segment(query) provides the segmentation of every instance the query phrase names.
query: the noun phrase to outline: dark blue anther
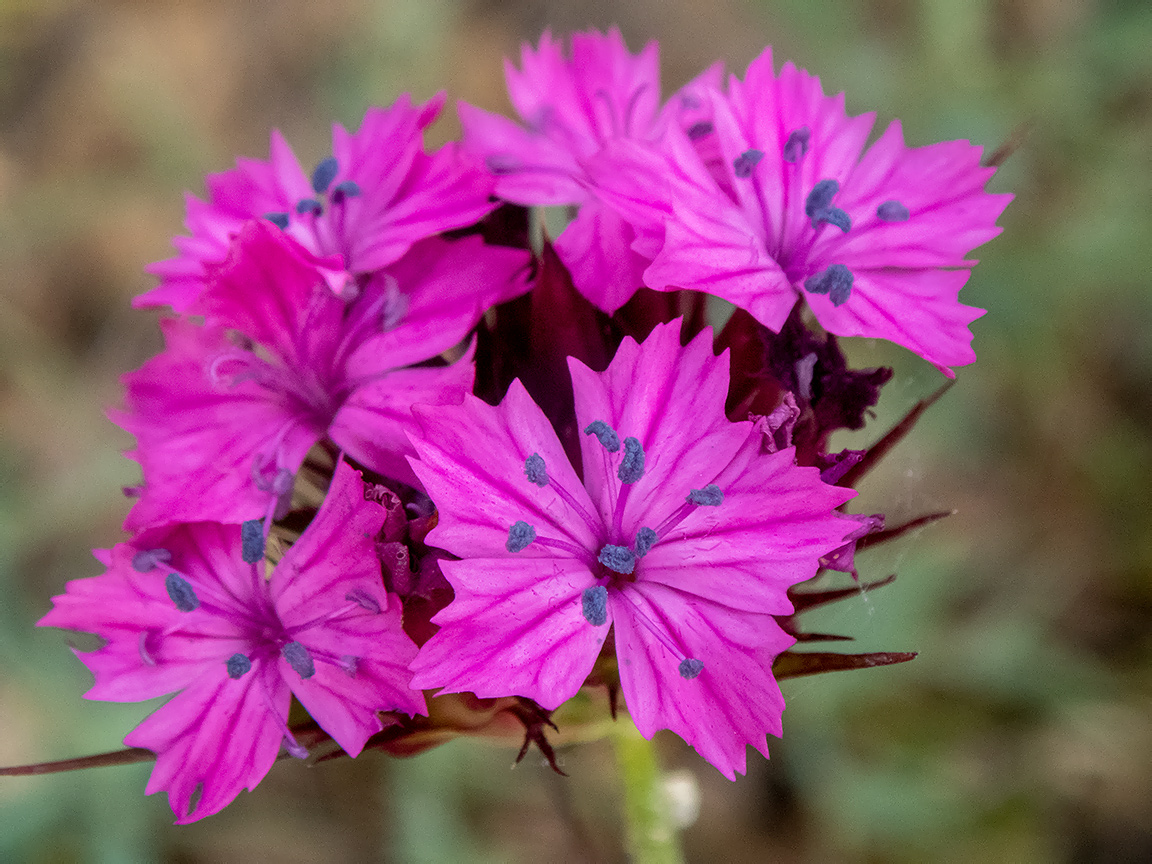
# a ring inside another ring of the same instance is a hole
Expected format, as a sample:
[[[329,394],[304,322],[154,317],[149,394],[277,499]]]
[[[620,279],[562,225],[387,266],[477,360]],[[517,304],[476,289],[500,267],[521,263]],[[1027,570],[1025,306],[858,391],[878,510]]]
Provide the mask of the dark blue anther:
[[[631,574],[635,568],[636,557],[632,551],[624,546],[607,544],[599,552],[598,561],[605,566],[618,573],[626,575]]]
[[[699,675],[703,668],[703,662],[694,658],[685,658],[679,665],[679,674],[684,678],[689,680],[693,679]]]
[[[168,562],[171,558],[171,553],[168,549],[159,548],[148,550],[141,550],[135,553],[132,560],[132,566],[138,572],[143,573],[148,572],[155,568],[158,564]]]
[[[702,489],[692,489],[686,498],[686,502],[701,506],[719,506],[723,500],[723,493],[719,486],[715,484],[709,484]]]
[[[601,626],[607,622],[607,591],[605,587],[597,585],[585,589],[582,594],[582,611],[585,618],[589,623],[595,626]]]
[[[380,613],[381,607],[379,603],[366,589],[358,587],[346,593],[345,600],[354,603],[375,614]]]
[[[588,434],[595,435],[601,444],[610,452],[617,452],[620,448],[620,440],[617,434],[606,422],[599,420],[595,420],[584,430],[584,434]]]
[[[818,275],[807,278],[804,283],[805,289],[814,294],[828,294],[831,301],[835,306],[841,305],[849,299],[854,279],[853,273],[844,265],[840,264],[832,264]]]
[[[265,552],[265,540],[262,520],[258,519],[245,521],[242,525],[242,558],[246,563],[253,564],[263,560]]]
[[[715,126],[710,122],[704,121],[700,121],[691,125],[685,132],[691,141],[698,141],[702,139],[713,132]]]
[[[318,194],[324,194],[334,179],[338,171],[338,161],[333,157],[329,157],[320,161],[315,168],[311,177],[311,184],[314,191]]]
[[[283,646],[281,650],[282,656],[297,673],[304,679],[309,678],[316,673],[313,659],[305,646],[297,641],[292,641]]]
[[[845,234],[851,229],[851,220],[848,214],[843,210],[839,208],[827,208],[813,216],[812,223],[814,228],[821,223],[828,223],[840,228]]]
[[[544,460],[538,453],[534,453],[525,460],[525,472],[529,481],[540,487],[548,485],[549,480]]]
[[[296,206],[296,212],[302,215],[306,213],[311,213],[318,216],[322,213],[323,209],[321,202],[312,198],[306,198],[299,201]]]
[[[361,190],[358,184],[351,180],[345,180],[335,186],[330,195],[331,199],[336,200],[341,197],[356,197],[361,194]]]
[[[250,670],[252,666],[250,659],[242,653],[236,653],[227,659],[226,664],[227,673],[230,678],[235,680],[240,678]]]
[[[833,179],[825,179],[817,183],[807,197],[805,204],[805,214],[815,221],[820,214],[829,209],[832,199],[839,190],[839,182]]]
[[[536,533],[533,527],[526,522],[521,520],[515,523],[511,526],[506,544],[507,551],[515,553],[521,551],[533,542],[536,538]]]
[[[287,213],[277,212],[264,213],[264,218],[271,222],[282,230],[286,230],[289,225],[289,216]]]
[[[170,573],[165,580],[165,586],[168,594],[177,609],[182,612],[190,612],[198,608],[200,602],[189,582],[175,573]]]
[[[905,221],[910,217],[910,213],[907,207],[897,200],[888,200],[879,205],[877,209],[877,215],[881,220],[889,222],[896,222]]]
[[[791,132],[783,148],[782,158],[786,162],[795,164],[807,153],[810,137],[810,131],[808,127],[802,127]]]
[[[490,172],[498,176],[504,176],[518,172],[521,168],[521,162],[516,157],[506,154],[494,154],[485,158],[485,165]]]
[[[645,466],[645,455],[641,443],[634,437],[629,437],[624,440],[624,455],[618,471],[618,477],[624,484],[634,484],[643,477]]]
[[[644,557],[658,540],[658,536],[653,529],[646,527],[641,527],[637,533],[635,545],[636,549],[636,556],[640,558]]]
[[[749,149],[736,158],[733,163],[733,167],[734,173],[737,178],[746,178],[750,176],[754,168],[764,156],[763,150]]]

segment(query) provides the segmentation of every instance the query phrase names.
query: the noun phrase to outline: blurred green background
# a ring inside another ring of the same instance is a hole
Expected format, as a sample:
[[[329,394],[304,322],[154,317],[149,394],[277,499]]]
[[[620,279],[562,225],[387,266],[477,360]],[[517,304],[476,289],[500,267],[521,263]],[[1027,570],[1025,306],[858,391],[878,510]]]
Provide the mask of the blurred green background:
[[[893,520],[951,507],[956,516],[861,560],[865,579],[899,572],[897,583],[810,618],[809,627],[856,635],[859,650],[919,650],[919,659],[903,666],[790,681],[784,734],[769,763],[752,753],[748,775],[731,784],[674,739],[660,741],[667,762],[700,788],[700,817],[684,834],[692,862],[1131,862],[1152,860],[1152,123],[1152,5],[1144,0],[651,0],[586,2],[215,0],[2,0],[0,21],[0,765],[110,750],[152,706],[84,702],[89,677],[57,632],[32,629],[67,580],[101,571],[86,550],[116,543],[136,465],[119,455],[132,441],[102,416],[120,398],[117,378],[160,347],[153,314],[130,311],[128,299],[152,285],[141,267],[170,254],[169,237],[181,231],[183,189],[202,194],[202,174],[229,167],[236,154],[266,157],[269,127],[281,128],[307,165],[326,154],[331,120],[356,127],[364,109],[410,91],[423,98],[441,89],[492,110],[506,110],[500,59],[540,32],[619,24],[633,49],[658,37],[668,90],[720,57],[737,73],[765,46],[822,76],[827,92],[847,91],[848,110],[902,118],[909,144],[963,137],[993,149],[1016,133],[1025,137],[991,187],[1016,193],[962,298],[990,311],[973,326],[979,360],[863,489],[858,511],[885,510]],[[571,779],[554,778],[533,755],[511,771],[513,753],[466,740],[408,761],[377,755],[316,768],[280,763],[256,792],[198,825],[176,829],[163,796],[142,796],[149,765],[0,781],[0,860],[20,862],[514,862],[623,860],[612,756],[606,745],[582,745],[561,753]],[[838,444],[868,442],[941,379],[926,363],[885,345],[851,344],[857,362],[898,367],[871,428]],[[429,136],[433,145],[458,134],[451,110]]]

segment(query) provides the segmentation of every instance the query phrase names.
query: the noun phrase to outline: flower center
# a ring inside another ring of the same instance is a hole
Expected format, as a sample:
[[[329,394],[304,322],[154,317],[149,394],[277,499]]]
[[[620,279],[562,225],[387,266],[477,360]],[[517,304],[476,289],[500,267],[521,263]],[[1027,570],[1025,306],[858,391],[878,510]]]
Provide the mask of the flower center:
[[[359,185],[351,180],[344,180],[333,187],[332,183],[339,171],[338,161],[333,157],[327,157],[318,163],[311,175],[311,184],[315,197],[303,198],[296,203],[293,212],[268,212],[263,217],[287,232],[295,227],[297,238],[312,242],[306,244],[320,255],[341,255],[346,267],[352,270],[351,249],[345,228],[346,206],[348,200],[362,194]],[[298,238],[301,231],[306,237]]]
[[[591,626],[602,626],[609,621],[609,601],[626,602],[626,612],[653,634],[677,659],[679,673],[686,679],[695,678],[703,668],[702,661],[687,656],[670,633],[645,613],[636,599],[629,596],[629,585],[638,580],[641,561],[661,538],[667,535],[691,513],[701,506],[719,507],[725,497],[717,484],[690,490],[681,506],[673,512],[656,528],[643,526],[636,530],[634,537],[626,536],[623,527],[623,515],[631,488],[645,476],[645,451],[639,439],[630,436],[623,439],[605,421],[595,420],[584,429],[585,434],[595,437],[605,452],[604,469],[606,474],[614,473],[619,481],[610,524],[592,513],[568,490],[549,476],[544,458],[537,452],[525,458],[524,471],[527,481],[541,489],[550,488],[575,516],[585,522],[594,537],[600,538],[596,547],[588,548],[566,539],[543,536],[527,521],[519,520],[510,526],[505,547],[509,553],[520,553],[534,544],[567,553],[585,564],[597,583],[584,589],[580,599],[582,615]]]

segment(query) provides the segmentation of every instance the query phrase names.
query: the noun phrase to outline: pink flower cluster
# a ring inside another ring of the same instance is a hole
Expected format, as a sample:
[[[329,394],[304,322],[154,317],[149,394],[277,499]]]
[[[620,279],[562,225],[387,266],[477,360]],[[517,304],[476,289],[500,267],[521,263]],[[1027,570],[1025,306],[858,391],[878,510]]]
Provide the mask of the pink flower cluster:
[[[79,656],[96,676],[88,698],[130,702],[176,693],[124,740],[158,756],[147,792],[166,790],[179,823],[211,815],[261,780],[280,754],[309,755],[287,722],[292,695],[347,755],[356,756],[380,730],[424,713],[433,691],[528,699],[550,713],[590,682],[618,692],[643,735],[671,728],[728,777],[745,770],[748,744],[766,754],[766,734],[780,735],[783,702],[771,665],[796,639],[779,621],[794,611],[787,591],[825,566],[851,570],[853,542],[883,521],[839,513],[853,491],[834,485],[860,455],[826,453],[829,430],[860,424],[886,374],[846,370],[832,335],[809,351],[803,305],[829,334],[882,337],[912,349],[947,373],[974,358],[968,324],[981,313],[956,300],[971,268],[968,251],[992,237],[1007,197],[982,191],[991,173],[967,141],[906,148],[896,122],[864,153],[872,116],[850,118],[815,78],[787,63],[777,76],[768,50],[725,86],[717,64],[662,103],[655,43],[633,56],[617,32],[573,35],[569,52],[547,33],[506,74],[521,125],[461,103],[464,140],[426,154],[421,137],[444,100],[369,110],[358,133],[334,127],[331,154],[307,174],[277,131],[268,157],[208,178],[206,202],[190,196],[178,256],[152,266],[161,283],[136,305],[170,307],[163,352],[125,378],[126,406],[112,417],[134,435],[143,481],[125,525],[132,539],[97,553],[104,575],[72,581],[40,624],[98,633],[105,646]],[[726,328],[719,355],[705,322],[646,290],[725,298],[752,317],[742,344]],[[563,269],[528,244],[524,207],[577,207],[554,247]],[[416,603],[436,598],[434,619],[414,626]],[[734,415],[730,405],[748,381],[760,382]]]

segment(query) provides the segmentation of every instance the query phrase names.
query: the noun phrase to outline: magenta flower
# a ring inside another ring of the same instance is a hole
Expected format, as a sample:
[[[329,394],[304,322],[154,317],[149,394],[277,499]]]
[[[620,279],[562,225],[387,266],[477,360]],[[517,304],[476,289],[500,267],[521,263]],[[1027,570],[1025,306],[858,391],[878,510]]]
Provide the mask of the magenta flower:
[[[728,96],[712,93],[713,120],[726,176],[716,183],[693,147],[671,128],[663,152],[622,141],[588,168],[602,195],[638,228],[637,250],[655,259],[644,275],[646,285],[661,290],[689,288],[715,294],[748,311],[768,328],[778,332],[799,296],[805,299],[823,328],[838,335],[882,337],[915,351],[953,378],[950,367],[973,361],[969,324],[983,311],[960,304],[957,298],[973,263],[964,255],[1000,232],[994,223],[1012,196],[988,194],[983,188],[995,169],[980,167],[980,148],[959,140],[917,148],[904,147],[900,124],[896,122],[861,156],[874,119],[872,114],[849,118],[842,97],[824,97],[819,80],[789,63],[775,77],[769,48],[749,66],[744,82],[731,78]]]
[[[351,134],[338,124],[333,127],[332,157],[324,158],[307,177],[280,132],[272,131],[269,161],[239,158],[235,169],[207,177],[208,202],[186,195],[188,235],[173,240],[180,254],[147,268],[161,279],[161,285],[135,299],[136,307],[170,306],[178,312],[186,312],[203,290],[207,267],[226,258],[231,240],[246,220],[264,217],[280,226],[316,256],[340,255],[339,268],[351,274],[367,274],[396,262],[418,241],[442,232],[472,224],[492,210],[492,178],[453,142],[430,155],[423,152],[422,131],[435,119],[443,103],[442,95],[423,105],[413,105],[405,94],[390,109],[369,108],[359,132]]]
[[[510,100],[528,128],[464,103],[458,104],[467,149],[481,157],[496,176],[497,196],[527,206],[581,205],[577,216],[554,241],[557,253],[570,272],[575,286],[597,306],[610,313],[624,304],[641,284],[641,274],[649,262],[629,249],[634,236],[631,228],[618,214],[600,203],[581,163],[615,138],[653,141],[670,122],[703,135],[712,129],[706,121],[707,100],[702,97],[704,83],[720,83],[719,63],[685,87],[661,110],[658,46],[652,41],[637,55],[630,54],[617,28],[605,35],[594,31],[571,35],[571,58],[565,58],[562,43],[545,31],[536,50],[526,43],[521,50],[522,71],[504,62]]]
[[[325,259],[316,259],[269,222],[254,219],[241,230],[229,260],[212,272],[202,299],[191,309],[207,314],[206,327],[183,320],[162,320],[168,349],[125,379],[127,410],[113,418],[138,439],[135,453],[145,477],[142,495],[125,521],[131,531],[169,523],[199,521],[237,522],[271,517],[290,496],[293,478],[311,447],[325,436],[361,463],[382,474],[415,483],[404,456],[412,453],[404,431],[413,424],[411,405],[455,403],[473,386],[471,353],[449,366],[414,366],[460,344],[488,306],[524,292],[528,255],[520,250],[486,246],[477,236],[450,242],[435,238],[418,243],[402,260],[368,278],[357,297],[337,297],[324,279]]]
[[[678,322],[657,327],[641,346],[626,338],[608,369],[600,375],[570,359],[583,459],[583,480],[571,466],[550,424],[517,380],[497,408],[469,396],[464,405],[418,412],[424,434],[413,439],[419,458],[412,465],[439,509],[439,522],[427,540],[463,559],[440,563],[455,592],[455,600],[433,620],[442,627],[413,662],[413,687],[475,692],[480,697],[523,695],[551,710],[578,692],[612,629],[624,700],[642,734],[649,738],[659,728],[673,729],[729,778],[745,770],[746,744],[766,754],[766,733],[780,734],[783,701],[770,669],[773,657],[793,643],[772,617],[792,612],[786,588],[814,576],[821,556],[841,546],[854,525],[832,511],[855,493],[821,484],[816,469],[795,467],[791,448],[768,454],[763,424],[729,422],[722,411],[728,384],[727,356],[713,357],[709,331],[681,349]]]
[[[407,666],[417,649],[402,629],[400,602],[384,591],[373,541],[385,517],[383,507],[366,499],[359,474],[342,463],[316,519],[265,579],[264,536],[259,522],[230,526],[202,523],[149,532],[96,555],[108,568],[102,576],[71,581],[39,625],[93,632],[108,640],[99,650],[77,654],[96,677],[86,698],[118,702],[141,701],[180,691],[125,737],[125,744],[154,750],[158,756],[146,792],[166,791],[179,824],[219,812],[244,788],[253,789],[270,769],[283,745],[293,757],[308,756],[286,725],[291,694],[351,757],[358,755],[369,737],[384,727],[378,711],[426,714],[423,694],[409,689]]]

